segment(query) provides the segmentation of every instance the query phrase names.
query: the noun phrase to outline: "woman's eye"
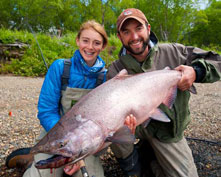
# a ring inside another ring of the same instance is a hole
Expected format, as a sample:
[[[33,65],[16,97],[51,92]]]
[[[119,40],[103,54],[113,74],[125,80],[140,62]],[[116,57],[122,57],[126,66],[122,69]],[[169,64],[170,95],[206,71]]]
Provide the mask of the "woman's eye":
[[[96,42],[95,45],[97,45],[97,46],[102,44],[100,42]]]

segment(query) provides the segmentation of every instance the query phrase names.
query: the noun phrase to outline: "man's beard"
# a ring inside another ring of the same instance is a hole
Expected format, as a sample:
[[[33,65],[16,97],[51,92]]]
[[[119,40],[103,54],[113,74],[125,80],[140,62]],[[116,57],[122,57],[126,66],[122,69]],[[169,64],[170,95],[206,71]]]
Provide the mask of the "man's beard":
[[[129,45],[123,45],[127,50],[128,51],[132,54],[135,55],[139,55],[143,53],[146,49],[148,46],[150,40],[149,36],[144,42],[144,39],[142,39],[143,43],[142,49],[141,50],[137,52],[133,50],[130,46],[130,42]]]

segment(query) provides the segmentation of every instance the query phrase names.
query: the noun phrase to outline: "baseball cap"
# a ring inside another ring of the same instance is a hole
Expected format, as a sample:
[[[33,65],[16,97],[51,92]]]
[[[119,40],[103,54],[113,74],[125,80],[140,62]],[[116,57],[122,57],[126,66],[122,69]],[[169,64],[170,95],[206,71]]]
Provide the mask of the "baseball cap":
[[[143,13],[143,12],[138,9],[133,8],[129,8],[129,9],[124,10],[119,16],[117,20],[117,31],[121,31],[120,30],[123,24],[127,19],[131,18],[135,19],[140,22],[140,23],[144,25],[146,23],[148,23],[148,21]]]

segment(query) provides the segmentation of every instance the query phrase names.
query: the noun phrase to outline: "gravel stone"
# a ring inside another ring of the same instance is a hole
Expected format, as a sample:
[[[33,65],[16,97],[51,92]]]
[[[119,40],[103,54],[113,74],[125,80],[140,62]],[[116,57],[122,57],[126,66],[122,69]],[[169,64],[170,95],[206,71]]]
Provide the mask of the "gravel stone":
[[[0,75],[0,93],[1,97],[0,102],[0,150],[0,176],[5,177],[13,176],[18,177],[22,176],[22,173],[14,169],[7,169],[5,162],[6,157],[15,149],[33,146],[35,139],[39,134],[41,127],[37,118],[37,104],[40,91],[44,78],[18,77],[7,75]],[[221,82],[217,82],[212,84],[195,84],[198,94],[196,95],[191,95],[190,106],[192,121],[185,132],[185,136],[189,137],[187,140],[193,152],[194,159],[196,163],[200,177],[221,177]],[[112,153],[110,152],[103,155],[102,159],[105,171],[106,177],[124,176]]]

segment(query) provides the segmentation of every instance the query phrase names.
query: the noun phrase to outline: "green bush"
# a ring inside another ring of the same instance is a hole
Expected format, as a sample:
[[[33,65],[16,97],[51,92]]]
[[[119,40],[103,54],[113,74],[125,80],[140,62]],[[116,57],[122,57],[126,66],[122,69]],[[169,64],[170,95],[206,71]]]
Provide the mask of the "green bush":
[[[23,55],[21,60],[15,59],[10,59],[13,61],[5,64],[1,64],[0,73],[12,73],[16,75],[27,76],[42,76],[46,74],[47,70],[45,66],[43,61],[42,54],[48,66],[50,66],[53,61],[59,58],[70,58],[73,54],[77,47],[75,40],[76,38],[76,33],[66,33],[63,37],[59,38],[53,36],[37,33],[34,38],[33,34],[26,31],[13,31],[4,29],[0,29],[0,38],[1,42],[7,44],[9,43],[20,42],[28,44],[30,46],[26,50],[24,55]],[[109,43],[105,50],[101,53],[101,57],[105,60],[108,65],[117,58],[117,54],[119,50],[117,45],[121,45],[119,41],[116,36],[111,36],[109,39]],[[38,48],[37,41],[41,49]]]
[[[202,49],[206,50],[210,50],[215,52],[219,54],[220,56],[221,54],[221,46],[209,45],[209,47],[202,46]]]
[[[101,57],[102,55],[104,59],[108,67],[114,60],[116,60],[118,58],[118,54],[120,50],[122,45],[121,42],[116,35],[110,35],[110,36],[108,40],[108,45],[101,55]],[[103,56],[103,54],[107,54],[105,55]]]
[[[78,48],[75,41],[77,34],[70,32],[59,38],[57,37],[39,33],[34,36],[33,34],[26,31],[13,31],[4,29],[0,29],[0,42],[7,44],[9,43],[20,42],[28,44],[29,46],[25,51],[24,55],[23,55],[21,60],[15,59],[11,59],[11,63],[1,64],[0,69],[0,73],[11,73],[16,75],[27,76],[43,76],[46,74],[47,70],[43,62],[42,53],[48,67],[51,65],[54,60],[61,58],[69,58],[73,56],[74,51]],[[101,52],[101,56],[108,66],[112,61],[117,60],[117,56],[121,46],[120,40],[116,36],[112,35],[109,38],[109,42],[105,50]],[[37,44],[38,41],[41,51],[40,50]],[[36,41],[37,38],[37,43]]]
[[[13,30],[15,31],[5,29],[3,28],[4,29],[0,29],[0,41],[5,44],[10,44],[16,42],[21,42],[25,43],[30,44],[32,43],[34,39],[31,33],[30,33],[26,31],[21,31]]]
[[[23,55],[21,60],[15,59],[11,59],[12,61],[10,63],[2,64],[0,68],[0,73],[12,73],[16,75],[27,76],[42,76],[46,74],[47,70],[43,61],[42,54],[46,62],[49,67],[53,61],[59,58],[70,58],[73,54],[73,52],[76,48],[76,46],[73,46],[73,41],[75,41],[75,34],[66,34],[63,38],[59,38],[39,33],[35,35],[41,49],[40,50],[35,39],[34,35],[25,31],[12,31],[4,29],[0,29],[0,39],[1,43],[10,44],[8,43],[20,42],[28,44],[29,46],[25,51],[24,55]]]

